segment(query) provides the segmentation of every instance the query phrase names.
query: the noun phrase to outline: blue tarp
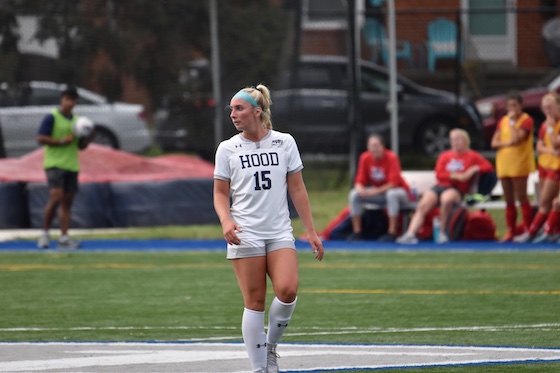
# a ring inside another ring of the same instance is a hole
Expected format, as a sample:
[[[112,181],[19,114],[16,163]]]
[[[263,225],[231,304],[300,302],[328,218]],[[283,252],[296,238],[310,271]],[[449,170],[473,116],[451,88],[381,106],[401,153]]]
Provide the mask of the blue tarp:
[[[178,179],[149,182],[88,183],[81,183],[73,204],[71,228],[130,227],[219,223],[213,207],[213,179]],[[41,228],[43,223],[43,212],[48,199],[48,186],[44,183],[28,183],[27,189],[30,223],[31,228]],[[58,227],[58,218],[55,218],[52,227]]]

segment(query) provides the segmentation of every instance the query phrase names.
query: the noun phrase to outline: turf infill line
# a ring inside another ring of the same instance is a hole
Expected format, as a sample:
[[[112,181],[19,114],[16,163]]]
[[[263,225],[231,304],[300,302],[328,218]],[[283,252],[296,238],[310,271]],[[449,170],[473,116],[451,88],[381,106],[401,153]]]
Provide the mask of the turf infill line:
[[[376,333],[412,333],[416,332],[465,331],[471,332],[480,331],[490,332],[501,331],[521,330],[526,329],[547,331],[560,329],[560,323],[542,323],[540,324],[512,325],[488,326],[471,326],[437,327],[401,328],[361,327],[349,327],[331,328],[309,327],[290,327],[290,331],[299,330],[308,332],[293,333],[288,331],[285,336],[297,336],[329,334]],[[65,328],[18,327],[6,328],[0,328],[0,332],[37,332],[70,331],[92,331],[115,330],[209,330],[240,331],[240,327],[232,326],[191,326],[180,325],[176,326],[103,326],[99,327],[85,326]],[[212,339],[219,338],[214,336]]]
[[[155,371],[208,373],[213,372],[232,373],[245,372],[250,369],[244,345],[239,343],[74,343],[65,342],[44,343],[0,343],[4,355],[0,365],[0,372],[58,372],[65,371],[89,373],[115,371],[151,372]],[[408,368],[505,364],[560,362],[560,349],[495,347],[459,346],[393,345],[290,344],[278,345],[279,363],[283,372],[349,371],[358,369],[371,370],[394,368]]]

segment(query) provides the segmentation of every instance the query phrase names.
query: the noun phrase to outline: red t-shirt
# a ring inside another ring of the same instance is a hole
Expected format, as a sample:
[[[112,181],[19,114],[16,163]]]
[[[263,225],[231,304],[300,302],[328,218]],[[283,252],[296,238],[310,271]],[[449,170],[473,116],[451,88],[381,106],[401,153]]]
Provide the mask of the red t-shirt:
[[[479,173],[485,173],[492,172],[494,169],[493,165],[478,152],[470,150],[462,154],[459,154],[451,150],[449,150],[440,154],[436,164],[436,175],[437,185],[446,186],[451,186],[455,187],[464,194],[468,192],[471,180],[469,180],[462,182],[455,179],[451,179],[451,173],[456,172],[463,172],[472,166],[477,165],[479,166]]]
[[[363,152],[360,157],[357,173],[354,181],[365,186],[372,186],[379,187],[391,182],[394,187],[403,187],[408,193],[409,187],[401,174],[401,167],[399,159],[395,153],[389,150],[385,149],[382,158],[378,160],[368,151]]]

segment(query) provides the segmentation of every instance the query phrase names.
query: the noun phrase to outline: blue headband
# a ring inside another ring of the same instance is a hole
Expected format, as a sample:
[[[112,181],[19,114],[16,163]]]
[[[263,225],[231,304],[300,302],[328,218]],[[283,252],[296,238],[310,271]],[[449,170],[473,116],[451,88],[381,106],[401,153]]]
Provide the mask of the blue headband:
[[[238,98],[243,100],[249,103],[255,107],[259,107],[258,103],[257,102],[250,94],[246,92],[241,90],[234,95],[233,98]]]

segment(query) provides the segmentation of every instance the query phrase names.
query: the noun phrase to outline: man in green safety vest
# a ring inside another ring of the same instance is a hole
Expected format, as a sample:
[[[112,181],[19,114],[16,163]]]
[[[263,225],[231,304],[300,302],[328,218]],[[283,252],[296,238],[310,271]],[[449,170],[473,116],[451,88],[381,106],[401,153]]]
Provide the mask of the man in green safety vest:
[[[40,125],[37,137],[38,143],[44,145],[44,166],[49,188],[49,199],[44,211],[43,231],[38,241],[38,248],[48,249],[50,245],[49,230],[55,215],[57,208],[59,208],[59,220],[61,236],[57,244],[57,248],[76,249],[80,247],[80,243],[70,238],[68,234],[71,218],[71,206],[78,188],[79,156],[79,150],[85,149],[93,137],[93,133],[86,137],[79,138],[73,134],[73,126],[78,117],[72,113],[79,97],[76,87],[68,86],[61,94],[60,107],[52,110],[50,114],[46,115]]]

